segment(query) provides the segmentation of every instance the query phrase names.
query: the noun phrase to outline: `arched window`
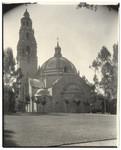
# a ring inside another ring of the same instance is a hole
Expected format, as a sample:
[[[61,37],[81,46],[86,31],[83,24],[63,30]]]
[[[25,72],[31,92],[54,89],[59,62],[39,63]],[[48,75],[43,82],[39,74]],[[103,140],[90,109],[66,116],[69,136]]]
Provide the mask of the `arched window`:
[[[27,31],[26,36],[28,40],[29,38],[29,33]]]
[[[30,46],[26,46],[26,54],[29,55],[30,55]]]
[[[68,73],[68,67],[64,67],[64,73]]]

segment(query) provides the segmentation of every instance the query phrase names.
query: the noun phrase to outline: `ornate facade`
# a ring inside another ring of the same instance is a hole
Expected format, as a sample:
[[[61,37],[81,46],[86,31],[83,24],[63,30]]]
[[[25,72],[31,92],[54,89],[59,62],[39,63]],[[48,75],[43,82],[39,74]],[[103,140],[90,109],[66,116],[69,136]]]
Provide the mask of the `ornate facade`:
[[[27,94],[31,98],[29,106],[27,107],[29,112],[43,112],[41,103],[39,104],[32,100],[32,97],[36,95],[36,93],[40,93],[46,90],[45,94],[49,92],[49,95],[51,95],[51,99],[48,99],[48,100],[45,106],[45,112],[90,112],[90,104],[89,106],[90,98],[90,86],[81,78],[77,72],[76,68],[71,61],[61,55],[61,46],[60,48],[58,40],[57,42],[57,46],[55,47],[55,51],[54,56],[46,61],[41,67],[37,68],[37,46],[36,41],[34,35],[34,31],[32,27],[32,21],[29,14],[27,10],[26,10],[24,14],[24,16],[21,20],[21,26],[19,34],[19,39],[17,47],[17,49],[18,67],[22,69],[23,76],[22,81],[20,93],[20,100],[25,102],[25,98]],[[44,56],[39,56],[42,57]]]

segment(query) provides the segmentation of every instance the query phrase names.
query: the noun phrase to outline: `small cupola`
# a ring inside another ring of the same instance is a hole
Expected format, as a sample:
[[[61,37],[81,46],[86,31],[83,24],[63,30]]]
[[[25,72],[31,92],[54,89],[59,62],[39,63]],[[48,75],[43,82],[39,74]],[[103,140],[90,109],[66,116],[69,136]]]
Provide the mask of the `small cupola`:
[[[24,16],[21,20],[21,27],[24,28],[31,28],[32,30],[32,21],[30,17],[29,12],[28,13],[27,8],[23,15]]]
[[[23,16],[26,17],[28,17],[29,19],[30,16],[27,10],[27,8]]]

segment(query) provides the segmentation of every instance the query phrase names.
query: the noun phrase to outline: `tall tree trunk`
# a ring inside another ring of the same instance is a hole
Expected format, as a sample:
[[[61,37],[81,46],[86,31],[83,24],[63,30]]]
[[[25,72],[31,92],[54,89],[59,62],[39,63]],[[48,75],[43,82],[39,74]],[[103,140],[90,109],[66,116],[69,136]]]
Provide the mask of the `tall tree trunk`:
[[[90,113],[92,113],[92,105],[90,103]]]
[[[55,105],[55,112],[57,112],[56,107],[56,102]]]
[[[76,114],[78,111],[78,105],[76,103]]]
[[[106,98],[104,96],[104,113],[106,113]]]
[[[106,89],[104,84],[104,115],[106,112]]]
[[[66,104],[67,114],[68,112],[68,104]]]
[[[43,106],[43,114],[44,112],[44,104]]]
[[[95,113],[95,99],[93,102],[94,110]]]

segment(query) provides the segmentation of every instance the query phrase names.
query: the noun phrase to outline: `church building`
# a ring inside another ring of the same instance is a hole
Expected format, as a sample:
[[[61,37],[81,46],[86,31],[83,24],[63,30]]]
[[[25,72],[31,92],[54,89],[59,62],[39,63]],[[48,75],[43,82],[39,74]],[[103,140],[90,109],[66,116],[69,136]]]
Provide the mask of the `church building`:
[[[32,25],[32,21],[30,17],[29,13],[26,8],[26,10],[21,21],[21,25],[19,33],[19,39],[17,47],[17,62],[18,68],[21,68],[23,75],[24,75],[21,81],[20,90],[20,101],[25,102],[26,100],[26,96],[29,95],[30,97],[30,102],[27,107],[23,108],[23,111],[34,112],[42,112],[43,110],[42,102],[38,103],[31,97],[35,97],[36,100],[36,94],[41,95],[48,96],[46,103],[45,105],[44,103],[44,111],[47,112],[90,112],[90,86],[85,80],[80,77],[79,73],[77,73],[77,70],[73,63],[63,56],[62,53],[61,48],[58,41],[57,40],[57,45],[55,46],[55,50],[53,50],[53,56],[50,58],[39,67],[38,68],[37,48],[37,44],[34,35],[34,31]],[[40,58],[45,56],[39,56]]]

